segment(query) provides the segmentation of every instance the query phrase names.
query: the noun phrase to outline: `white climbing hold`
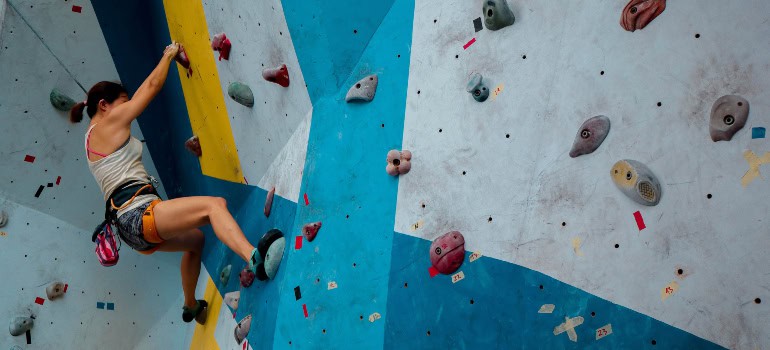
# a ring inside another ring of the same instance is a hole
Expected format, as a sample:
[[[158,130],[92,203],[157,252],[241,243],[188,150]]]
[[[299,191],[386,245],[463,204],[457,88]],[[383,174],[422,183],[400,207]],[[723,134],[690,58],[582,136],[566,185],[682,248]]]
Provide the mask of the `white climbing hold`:
[[[57,281],[50,284],[46,289],[47,298],[50,300],[53,300],[58,298],[62,296],[65,292],[65,284],[62,282]]]
[[[378,76],[375,74],[365,77],[360,80],[349,89],[345,98],[346,102],[358,101],[365,102],[369,102],[374,99],[378,84]]]
[[[252,319],[252,315],[248,315],[239,322],[234,331],[234,335],[236,340],[239,345],[241,344],[248,334],[250,329]]]
[[[8,216],[6,212],[1,210],[0,211],[0,228],[5,227],[8,221]]]
[[[224,298],[224,302],[235,312],[238,308],[240,296],[240,291],[233,291],[235,292],[230,292],[225,294]]]

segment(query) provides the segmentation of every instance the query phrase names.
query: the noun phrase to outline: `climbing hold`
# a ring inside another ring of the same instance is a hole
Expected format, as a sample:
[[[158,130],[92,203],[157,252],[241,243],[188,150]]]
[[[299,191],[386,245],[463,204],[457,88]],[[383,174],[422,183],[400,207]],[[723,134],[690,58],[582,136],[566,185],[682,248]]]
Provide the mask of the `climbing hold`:
[[[495,31],[511,25],[515,22],[515,17],[505,0],[485,0],[483,6],[483,13],[485,20],[486,28],[490,30]]]
[[[193,136],[186,141],[185,144],[186,149],[198,157],[201,157],[202,153],[202,151],[199,140],[198,136]]]
[[[749,102],[745,99],[736,95],[726,95],[717,99],[713,105],[711,110],[711,114],[709,123],[710,135],[714,142],[725,140],[730,141],[734,135],[744,126],[747,120],[749,112]]]
[[[610,131],[610,121],[608,117],[601,115],[586,120],[581,126],[576,136],[569,154],[573,158],[594,152],[602,143]]]
[[[220,272],[220,281],[223,286],[227,286],[231,273],[232,266],[228,264],[228,265],[223,268]]]
[[[34,319],[31,315],[27,317],[16,317],[11,320],[9,328],[11,336],[18,336],[32,329],[34,323]]]
[[[175,60],[183,67],[187,70],[187,76],[189,77],[192,73],[193,71],[188,57],[184,48],[180,43],[179,45],[179,50],[176,56],[175,55]]]
[[[394,149],[388,152],[387,157],[387,162],[386,171],[389,175],[396,176],[408,173],[411,168],[411,160],[412,156],[411,152],[407,150],[399,151]]]
[[[618,188],[627,196],[631,199],[640,204],[651,206],[657,205],[661,199],[662,193],[660,183],[652,171],[643,164],[637,161],[628,159],[616,162],[612,168],[611,173],[612,180]]]
[[[257,248],[260,255],[263,260],[265,259],[267,253],[269,248],[274,242],[280,238],[284,237],[283,233],[277,229],[268,230],[258,242]]]
[[[252,315],[248,315],[239,322],[234,331],[234,335],[236,340],[239,345],[241,344],[248,334],[250,329],[252,319]]]
[[[219,59],[221,62],[221,59],[229,60],[229,56],[231,48],[231,44],[230,40],[226,37],[225,33],[220,33],[215,35],[214,36],[211,45],[212,49],[219,52]]]
[[[235,101],[245,106],[250,107],[254,106],[254,97],[252,91],[246,84],[238,82],[232,82],[228,87],[228,95]]]
[[[483,83],[483,79],[482,75],[478,73],[474,73],[471,78],[467,85],[466,89],[473,97],[477,102],[483,102],[488,99],[489,94],[489,90],[487,86]]]
[[[274,197],[275,189],[275,187],[272,187],[272,188],[267,194],[264,209],[264,215],[269,218],[271,211],[271,209]]]
[[[284,87],[288,87],[290,84],[289,73],[286,65],[282,64],[281,66],[275,68],[269,69],[264,69],[262,73],[263,78],[268,81],[275,83]]]
[[[7,225],[8,219],[7,213],[4,211],[0,210],[0,228],[1,228]]]
[[[450,274],[456,271],[462,265],[465,256],[464,239],[463,235],[457,231],[451,231],[435,239],[430,247],[430,259],[433,266],[442,274]]]
[[[265,277],[268,279],[274,279],[283,257],[284,252],[286,243],[285,242],[285,237],[281,237],[271,244],[265,257],[264,266],[264,271],[266,276],[262,276],[259,272],[261,269],[258,270],[257,278],[261,280],[265,280],[259,277]]]
[[[303,234],[308,241],[308,242],[312,242],[316,236],[322,225],[321,221],[317,222],[309,223],[303,226],[302,231]]]
[[[48,300],[52,300],[56,299],[61,296],[65,293],[65,284],[62,282],[57,282],[59,281],[51,283],[46,289],[46,292]]]
[[[248,269],[248,265],[239,273],[239,278],[241,286],[246,287],[250,287],[254,280],[256,276],[253,272]],[[261,262],[260,265],[262,264]]]
[[[378,76],[375,74],[365,77],[352,86],[347,93],[345,98],[346,102],[356,101],[367,102],[372,101],[375,96],[376,91],[378,83]]]
[[[65,112],[69,112],[76,103],[74,100],[57,89],[55,87],[51,92],[49,96],[50,102],[56,109]]]
[[[666,4],[666,0],[631,0],[624,8],[621,14],[620,24],[625,30],[633,32],[638,29],[642,29],[665,10]]]
[[[238,308],[240,296],[240,291],[233,291],[235,292],[230,292],[225,294],[224,299],[225,304],[229,306],[235,312]]]

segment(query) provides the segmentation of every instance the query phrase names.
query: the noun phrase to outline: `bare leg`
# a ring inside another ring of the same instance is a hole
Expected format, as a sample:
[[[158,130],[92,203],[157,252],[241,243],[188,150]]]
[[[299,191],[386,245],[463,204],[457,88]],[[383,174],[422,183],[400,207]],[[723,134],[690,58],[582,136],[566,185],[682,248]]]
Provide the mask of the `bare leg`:
[[[184,305],[191,308],[196,306],[197,303],[195,295],[195,291],[200,272],[201,264],[201,256],[204,240],[204,233],[198,229],[192,229],[178,234],[174,237],[160,244],[158,251],[171,252],[184,252],[181,262],[181,276],[183,292],[185,300]]]
[[[220,197],[195,196],[179,198],[161,202],[154,207],[154,215],[157,229],[160,237],[165,240],[170,240],[181,233],[206,225],[210,223],[218,239],[246,261],[250,259],[254,246],[248,242],[240,228],[228,210],[225,199]]]

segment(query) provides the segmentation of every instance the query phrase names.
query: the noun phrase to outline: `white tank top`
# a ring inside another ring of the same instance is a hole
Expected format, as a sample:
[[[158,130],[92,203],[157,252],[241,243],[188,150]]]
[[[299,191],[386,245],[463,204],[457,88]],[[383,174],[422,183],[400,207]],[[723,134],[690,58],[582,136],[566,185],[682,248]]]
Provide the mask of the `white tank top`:
[[[108,200],[113,191],[123,184],[138,182],[149,183],[149,176],[144,167],[142,161],[142,155],[143,145],[139,140],[131,136],[127,142],[117,150],[103,158],[95,161],[88,160],[88,140],[92,130],[98,123],[90,127],[85,136],[86,149],[87,155],[86,159],[90,170],[99,186],[104,196],[104,201]],[[140,195],[135,198],[132,203],[117,212],[119,217],[125,212],[138,207],[157,198],[155,195]],[[115,203],[116,206],[120,206],[124,203]]]

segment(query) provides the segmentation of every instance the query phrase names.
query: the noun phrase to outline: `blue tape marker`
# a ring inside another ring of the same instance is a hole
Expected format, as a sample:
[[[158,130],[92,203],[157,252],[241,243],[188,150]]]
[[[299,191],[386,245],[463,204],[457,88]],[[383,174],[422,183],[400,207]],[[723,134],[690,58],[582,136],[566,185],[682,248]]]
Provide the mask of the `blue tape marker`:
[[[107,303],[107,310],[114,310],[114,303]]]
[[[105,307],[105,303],[103,302],[97,302],[96,308],[97,307],[99,309],[104,309]]]
[[[766,129],[763,127],[755,127],[753,128],[752,129],[752,139],[766,138],[765,137]]]

